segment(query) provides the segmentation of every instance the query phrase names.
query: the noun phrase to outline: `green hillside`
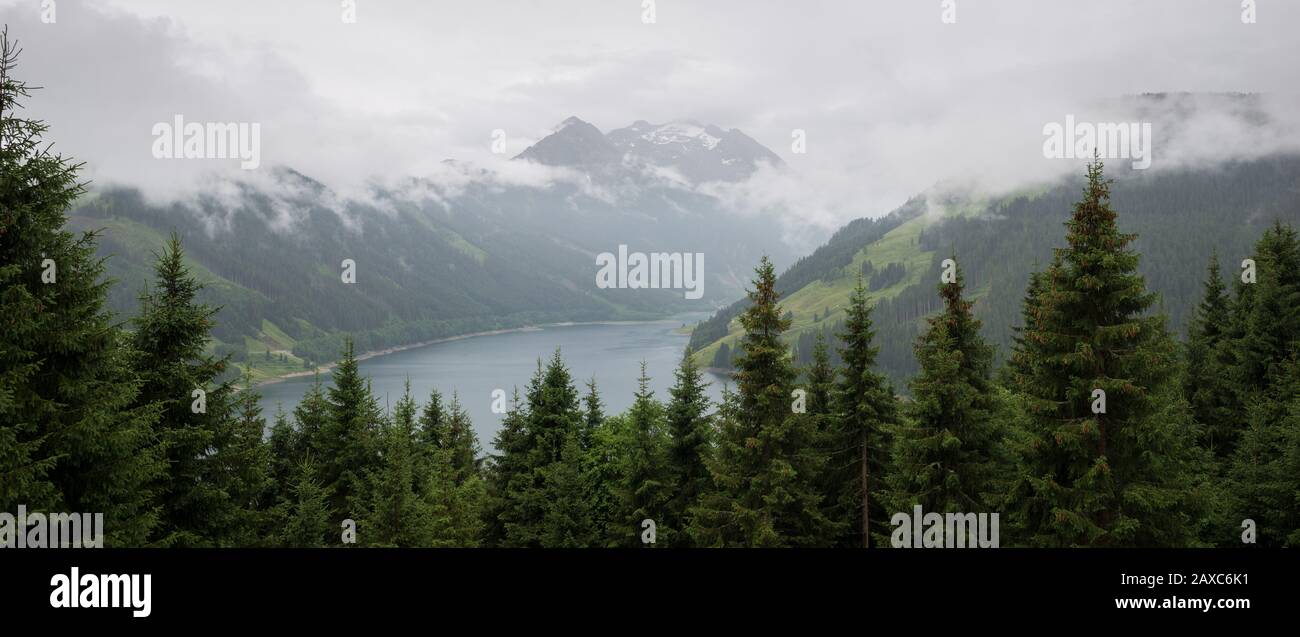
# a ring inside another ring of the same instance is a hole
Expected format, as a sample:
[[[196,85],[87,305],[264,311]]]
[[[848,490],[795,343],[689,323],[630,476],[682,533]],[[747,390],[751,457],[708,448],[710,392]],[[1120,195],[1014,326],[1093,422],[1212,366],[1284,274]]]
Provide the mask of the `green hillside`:
[[[778,278],[782,308],[792,314],[793,326],[786,336],[800,363],[807,363],[816,333],[823,332],[834,346],[847,296],[865,266],[880,351],[879,364],[900,390],[917,368],[911,349],[925,317],[940,309],[935,292],[943,260],[953,254],[961,265],[986,337],[1002,354],[1009,348],[1029,274],[1050,261],[1081,185],[1080,179],[1072,179],[993,199],[938,198],[932,193],[922,194],[880,220],[855,220],[815,253],[797,263]],[[1111,194],[1123,231],[1137,234],[1136,248],[1143,256],[1140,268],[1149,286],[1160,298],[1156,308],[1180,334],[1185,329],[1211,252],[1217,250],[1224,262],[1237,263],[1273,220],[1300,224],[1300,158],[1289,156],[1226,164],[1213,170],[1117,171]],[[698,325],[691,338],[699,365],[728,369],[740,333],[735,319],[748,302],[742,300]],[[889,264],[902,264],[884,284],[876,285]],[[928,210],[943,210],[943,214],[926,216]]]

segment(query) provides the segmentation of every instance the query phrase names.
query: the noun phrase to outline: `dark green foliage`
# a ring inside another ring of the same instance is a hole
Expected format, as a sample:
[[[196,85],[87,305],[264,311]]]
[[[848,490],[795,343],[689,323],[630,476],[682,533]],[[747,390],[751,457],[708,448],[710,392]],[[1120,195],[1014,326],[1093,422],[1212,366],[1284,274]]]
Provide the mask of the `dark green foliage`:
[[[1129,248],[1135,237],[1118,231],[1100,161],[1088,167],[1088,184],[1067,225],[1067,243],[1038,281],[1024,311],[1034,318],[1021,332],[1012,386],[1027,413],[1027,434],[1019,442],[1020,474],[1008,501],[1015,523],[1022,529],[1024,542],[1036,546],[1184,546],[1194,542],[1191,516],[1195,503],[1190,474],[1196,458],[1191,446],[1196,432],[1175,392],[1169,391],[1176,356],[1162,317],[1144,315],[1154,301],[1137,272],[1138,255]],[[1105,412],[1095,414],[1096,390],[1105,391]]]
[[[679,366],[675,372],[675,383],[669,390],[671,398],[666,408],[666,426],[668,438],[667,460],[670,483],[670,497],[664,508],[660,527],[674,532],[660,543],[680,548],[691,545],[690,534],[685,532],[690,522],[690,509],[695,506],[701,496],[713,487],[708,469],[708,461],[712,454],[714,435],[713,417],[709,412],[710,402],[705,392],[707,383],[693,361],[692,352],[688,347]]]
[[[913,400],[905,405],[903,420],[894,439],[892,467],[884,500],[888,512],[910,512],[918,503],[926,512],[981,513],[998,511],[992,505],[999,475],[999,448],[1004,432],[996,389],[991,383],[992,351],[980,335],[980,322],[972,315],[972,303],[963,297],[964,281],[959,268],[954,268],[955,279],[938,286],[945,308],[940,315],[928,319],[928,329],[914,346],[921,370],[910,385]]]
[[[141,308],[132,332],[136,372],[143,382],[137,400],[139,405],[159,405],[162,409],[156,432],[167,460],[168,470],[158,485],[161,522],[156,542],[164,546],[196,547],[222,545],[239,511],[226,474],[229,461],[227,446],[235,444],[231,420],[240,417],[233,411],[234,390],[229,381],[220,380],[228,363],[205,353],[216,309],[197,302],[196,295],[203,285],[189,272],[178,236],[173,234],[163,252],[157,256],[154,285],[140,296]]]
[[[376,437],[379,431],[380,416],[379,409],[368,383],[360,374],[352,347],[349,341],[345,347],[342,359],[333,372],[333,386],[327,391],[326,406],[327,416],[316,438],[316,447],[321,463],[321,479],[330,494],[330,501],[333,519],[337,521],[359,517],[361,503],[354,501],[365,493],[365,475],[376,459]]]
[[[0,510],[15,512],[20,504],[32,511],[104,513],[105,546],[142,546],[156,530],[157,509],[152,500],[162,466],[152,431],[160,407],[136,400],[139,384],[128,367],[127,344],[104,307],[109,284],[102,280],[103,263],[95,257],[96,234],[75,235],[63,230],[66,209],[84,192],[76,177],[80,167],[55,154],[40,138],[48,129],[42,122],[19,116],[20,100],[28,96],[26,85],[12,76],[18,53],[6,34],[0,35]]]
[[[1185,350],[1183,392],[1197,422],[1203,426],[1205,446],[1220,458],[1230,457],[1244,423],[1233,408],[1238,403],[1232,384],[1231,345],[1228,339],[1231,319],[1230,306],[1231,301],[1221,276],[1218,258],[1216,253],[1210,260],[1204,285],[1204,294],[1191,319]]]
[[[311,458],[307,457],[297,467],[288,491],[288,498],[284,506],[284,521],[278,536],[278,545],[299,548],[319,548],[331,545],[338,536],[331,536],[339,529],[330,524],[331,513],[326,491],[316,476],[316,471]]]
[[[382,420],[378,432],[379,462],[369,469],[364,493],[365,497],[364,518],[358,522],[357,533],[359,543],[367,546],[390,547],[411,547],[428,546],[432,538],[432,519],[429,510],[418,489],[423,486],[420,477],[415,425],[417,406],[411,395],[408,381],[404,395],[396,404],[391,418]]]
[[[632,547],[643,546],[640,537],[644,520],[653,520],[657,525],[663,522],[670,496],[671,476],[666,455],[667,434],[663,406],[653,398],[653,392],[648,389],[649,380],[642,362],[638,388],[633,404],[626,414],[626,437],[618,451],[619,477],[616,493],[619,501],[619,515],[613,522],[612,535],[620,540],[621,546]],[[670,544],[676,530],[665,526],[657,528],[657,535]]]
[[[836,525],[821,512],[822,497],[815,488],[826,459],[818,447],[815,423],[803,414],[791,414],[791,402],[796,373],[781,337],[790,324],[782,315],[772,264],[764,258],[757,268],[749,306],[740,318],[745,331],[737,364],[738,390],[720,410],[721,433],[717,452],[711,467],[715,487],[693,511],[694,518],[688,531],[697,545],[728,547],[816,546],[826,544]]]
[[[889,461],[889,431],[897,419],[897,406],[893,390],[884,376],[875,371],[878,349],[875,345],[871,308],[867,303],[865,290],[860,279],[851,297],[840,339],[843,364],[834,395],[835,416],[824,442],[829,457],[826,483],[828,512],[831,518],[840,522],[842,526],[835,542],[838,547],[873,546],[875,534],[888,534],[888,513],[879,501]]]

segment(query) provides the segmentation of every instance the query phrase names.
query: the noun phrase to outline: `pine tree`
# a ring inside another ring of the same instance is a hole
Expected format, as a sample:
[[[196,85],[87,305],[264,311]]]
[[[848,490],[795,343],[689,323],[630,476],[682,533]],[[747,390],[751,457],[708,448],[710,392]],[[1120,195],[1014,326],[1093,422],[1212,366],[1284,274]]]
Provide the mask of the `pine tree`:
[[[619,504],[616,489],[620,480],[616,461],[621,455],[619,445],[623,439],[624,419],[620,416],[606,417],[594,376],[586,384],[588,391],[583,400],[585,415],[579,442],[583,450],[582,468],[590,517],[592,521],[596,546],[615,547],[622,545],[624,539],[619,521]]]
[[[454,392],[447,414],[447,433],[445,447],[448,451],[451,475],[456,485],[461,485],[472,476],[479,474],[478,457],[480,449],[470,417],[461,404],[457,395]]]
[[[541,491],[544,495],[540,522],[534,530],[538,545],[545,548],[586,548],[598,545],[600,538],[598,534],[599,528],[594,520],[582,464],[583,454],[576,432],[570,432],[561,444],[560,456],[557,460],[536,470],[543,487]]]
[[[293,424],[297,434],[295,438],[294,455],[299,461],[309,453],[319,453],[320,433],[327,425],[329,417],[329,404],[326,398],[324,387],[318,372],[311,385],[293,410]]]
[[[448,413],[443,405],[442,396],[438,389],[433,389],[428,400],[423,409],[419,419],[418,439],[426,449],[440,449],[446,447]]]
[[[1027,433],[1018,443],[1020,471],[1008,504],[1027,544],[1039,546],[1183,546],[1194,542],[1191,512],[1196,508],[1189,475],[1196,459],[1193,443],[1196,432],[1172,387],[1175,354],[1162,317],[1144,315],[1154,301],[1137,270],[1139,256],[1128,247],[1136,237],[1119,232],[1099,160],[1087,167],[1088,183],[1067,224],[1067,243],[1038,281],[1038,289],[1025,311],[1035,319],[1022,330],[1016,356],[1019,361],[1014,388],[1027,411]]]
[[[475,472],[468,475],[461,481],[457,483],[451,449],[436,450],[431,472],[427,475],[423,493],[431,521],[430,546],[437,548],[471,548],[479,546],[484,524],[482,518],[486,495],[484,479]]]
[[[223,523],[219,543],[224,546],[241,547],[253,546],[264,543],[270,522],[274,499],[273,484],[269,472],[271,465],[270,446],[263,440],[266,427],[259,403],[261,396],[253,387],[250,376],[245,376],[245,385],[235,397],[233,414],[222,421],[217,437],[219,443],[213,461],[218,468],[213,482],[226,493],[231,503],[231,518]]]
[[[993,510],[990,506],[999,472],[999,446],[1003,434],[996,418],[998,412],[997,395],[990,379],[993,351],[980,335],[981,322],[972,315],[972,303],[963,297],[964,279],[958,268],[952,281],[937,286],[945,308],[939,315],[927,319],[928,328],[914,346],[921,373],[909,383],[913,400],[904,407],[904,419],[893,440],[892,470],[887,479],[889,489],[882,499],[887,511],[909,512],[918,504],[926,511],[941,513],[984,513]]]
[[[516,387],[493,444],[498,453],[489,456],[486,468],[486,491],[483,512],[483,542],[485,546],[495,547],[510,546],[508,531],[509,518],[513,513],[513,500],[511,486],[527,471],[528,435],[527,429],[528,417]]]
[[[19,53],[5,32],[0,34],[0,428],[0,510],[15,511],[21,503],[31,511],[104,513],[104,546],[138,546],[146,543],[159,518],[150,502],[158,476],[164,468],[151,431],[158,417],[159,406],[137,401],[138,384],[130,370],[125,343],[105,307],[108,282],[102,281],[103,263],[95,257],[95,233],[78,236],[63,230],[66,209],[85,191],[77,179],[79,166],[54,153],[40,138],[49,128],[41,121],[19,117],[20,100],[30,95],[24,83],[11,76]]]
[[[721,411],[721,439],[711,471],[716,487],[694,511],[694,520],[688,532],[698,546],[815,546],[827,543],[836,526],[824,516],[816,486],[825,458],[817,447],[815,424],[808,418],[791,413],[791,393],[797,375],[781,337],[790,326],[780,307],[773,266],[765,257],[757,268],[754,289],[748,294],[751,304],[739,319],[745,330],[736,364],[738,391]]]
[[[1232,341],[1222,347],[1235,365],[1231,369],[1240,423],[1244,423],[1239,443],[1227,465],[1234,513],[1230,522],[1248,518],[1257,522],[1258,543],[1263,546],[1282,546],[1300,539],[1300,516],[1296,494],[1300,494],[1300,433],[1297,429],[1296,407],[1300,400],[1300,242],[1294,229],[1277,223],[1263,234],[1255,248],[1257,282],[1238,285],[1233,325],[1229,329]]]
[[[1221,352],[1228,334],[1230,317],[1230,300],[1221,276],[1218,258],[1216,253],[1209,262],[1202,301],[1198,305],[1188,330],[1188,338],[1185,349],[1185,369],[1183,379],[1183,394],[1187,398],[1197,422],[1204,426],[1205,446],[1221,458],[1230,456],[1242,426],[1240,418],[1231,407],[1236,404],[1228,368]]]
[[[271,484],[271,504],[276,507],[280,507],[282,514],[284,507],[295,499],[292,490],[297,479],[301,464],[305,457],[297,455],[301,444],[299,431],[290,423],[288,415],[279,409],[272,424],[267,442],[269,456],[267,474]]]
[[[621,473],[617,492],[621,505],[619,519],[615,522],[616,528],[621,527],[622,545],[629,547],[643,546],[640,538],[643,520],[662,521],[669,495],[669,476],[665,453],[665,437],[663,407],[653,396],[643,361],[634,402],[627,414],[628,436],[624,443],[620,459]],[[670,541],[673,529],[665,528],[657,529],[657,534]]]
[[[375,442],[380,419],[379,408],[367,382],[360,374],[354,353],[352,340],[347,339],[343,355],[333,374],[333,385],[327,392],[327,417],[317,437],[318,456],[321,461],[321,479],[330,494],[331,511],[334,520],[357,519],[365,508],[357,500],[365,491],[366,471],[376,463]]]
[[[897,406],[893,389],[883,375],[874,371],[879,348],[873,344],[875,334],[865,288],[860,275],[850,299],[840,339],[843,364],[834,394],[835,416],[828,438],[829,467],[827,485],[827,508],[832,518],[846,524],[835,544],[841,547],[867,547],[875,544],[874,535],[888,535],[889,514],[882,505],[879,497],[884,488],[891,444],[888,433],[897,420]]]
[[[378,437],[382,451],[378,464],[367,473],[366,512],[363,523],[358,525],[358,539],[369,546],[392,547],[415,547],[428,546],[432,538],[432,520],[426,502],[416,490],[416,485],[423,483],[417,474],[416,430],[415,425],[417,406],[411,395],[408,379],[403,396],[394,407],[392,418],[383,423]]]
[[[814,416],[828,416],[833,413],[832,398],[834,393],[835,379],[835,371],[831,364],[825,335],[819,330],[816,335],[812,352],[812,362],[805,372],[805,379],[807,387],[807,412]]]
[[[710,490],[712,486],[707,464],[711,455],[714,436],[712,417],[709,413],[710,402],[706,392],[707,385],[693,358],[694,352],[688,347],[675,373],[675,383],[669,390],[671,399],[666,409],[666,425],[668,433],[668,471],[674,491],[664,508],[662,526],[674,532],[663,542],[668,546],[683,547],[691,546],[690,535],[685,532],[690,522],[689,512],[697,503],[702,494]]]
[[[328,545],[328,538],[335,529],[330,524],[331,513],[326,490],[318,480],[314,463],[309,454],[299,464],[289,491],[291,497],[284,506],[285,518],[278,537],[278,543],[282,546],[297,548],[320,548]]]
[[[233,390],[229,381],[220,380],[227,370],[227,361],[206,353],[216,309],[196,300],[202,286],[188,269],[179,237],[173,232],[162,253],[156,255],[154,287],[140,296],[141,308],[133,335],[137,374],[143,381],[137,404],[156,404],[163,407],[157,434],[165,451],[169,470],[159,486],[162,521],[155,541],[164,546],[199,547],[219,545],[239,507],[224,489],[223,479],[225,446],[230,442]]]

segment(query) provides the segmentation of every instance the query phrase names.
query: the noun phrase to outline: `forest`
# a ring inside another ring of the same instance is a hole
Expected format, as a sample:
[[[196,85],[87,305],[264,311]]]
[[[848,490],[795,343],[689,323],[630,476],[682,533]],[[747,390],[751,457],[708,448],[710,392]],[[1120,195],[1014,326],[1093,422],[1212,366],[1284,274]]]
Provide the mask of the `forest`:
[[[114,287],[96,250],[97,232],[69,230],[68,211],[84,192],[77,163],[56,154],[41,140],[48,127],[15,108],[29,88],[11,77],[12,58],[5,54],[0,104],[0,510],[103,512],[106,547],[889,547],[894,512],[1000,513],[1002,547],[1280,547],[1300,545],[1300,241],[1294,228],[1278,220],[1264,226],[1239,268],[1236,256],[1203,254],[1198,299],[1190,308],[1161,307],[1142,270],[1141,237],[1119,231],[1125,207],[1114,204],[1102,161],[1093,160],[1072,200],[1042,199],[1067,209],[1062,229],[1010,238],[1054,247],[1018,288],[1018,312],[987,328],[974,311],[967,280],[988,277],[967,243],[939,241],[955,270],[930,272],[927,310],[909,347],[915,370],[900,388],[881,368],[880,307],[868,303],[871,282],[860,274],[832,338],[814,336],[797,358],[786,336],[791,327],[772,262],[761,259],[736,319],[744,332],[729,356],[736,385],[711,405],[693,351],[686,350],[667,396],[655,396],[644,377],[632,408],[607,415],[596,380],[574,379],[558,350],[513,397],[500,432],[485,451],[456,397],[406,395],[386,414],[357,367],[354,342],[344,337],[330,384],[318,382],[292,413],[262,414],[254,384],[230,378],[228,357],[210,348],[221,310],[200,300],[201,287],[176,233],[154,259],[152,279],[130,321],[118,322],[107,301]],[[896,220],[851,225],[830,246],[854,234],[883,234]],[[989,333],[1010,334],[1006,356],[997,356]],[[1185,318],[1185,337],[1169,326],[1172,313]],[[853,251],[825,257],[847,264]],[[1146,203],[1116,194],[1127,207]]]

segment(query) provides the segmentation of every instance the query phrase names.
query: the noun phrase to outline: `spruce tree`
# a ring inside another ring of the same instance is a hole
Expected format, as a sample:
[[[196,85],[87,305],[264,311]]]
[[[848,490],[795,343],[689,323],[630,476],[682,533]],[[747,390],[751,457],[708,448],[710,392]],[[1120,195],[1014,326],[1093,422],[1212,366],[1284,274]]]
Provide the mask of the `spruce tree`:
[[[640,538],[643,520],[653,520],[657,526],[662,523],[669,492],[669,478],[664,446],[665,436],[662,405],[654,399],[643,361],[634,402],[627,414],[628,434],[619,459],[621,470],[617,493],[621,504],[619,519],[614,523],[616,528],[621,528],[622,545],[629,547],[643,546]],[[669,541],[674,530],[665,526],[657,528],[657,534]]]
[[[508,528],[514,507],[511,485],[517,483],[517,479],[526,472],[528,447],[527,432],[528,417],[516,386],[492,446],[498,452],[489,456],[486,468],[486,491],[483,512],[483,544],[492,547],[510,546]]]
[[[218,469],[213,481],[227,494],[231,504],[231,518],[222,524],[219,543],[224,546],[243,547],[264,544],[267,537],[275,498],[274,489],[270,473],[271,466],[270,445],[263,439],[266,428],[265,419],[261,416],[260,395],[252,386],[251,376],[246,375],[244,386],[235,397],[233,414],[222,422],[218,435],[218,450],[213,459]]]
[[[321,479],[329,492],[333,520],[357,519],[364,510],[363,503],[357,500],[365,493],[366,471],[377,463],[376,439],[380,419],[379,408],[367,381],[361,376],[354,353],[352,339],[346,340],[342,359],[333,372],[333,385],[327,392],[327,417],[319,433],[317,444],[321,466]]]
[[[159,518],[150,500],[164,468],[152,434],[160,406],[137,400],[138,383],[131,372],[126,343],[104,306],[109,283],[103,280],[103,262],[95,257],[96,234],[75,235],[64,230],[66,209],[85,191],[77,178],[80,166],[54,153],[41,137],[49,128],[40,121],[19,116],[20,101],[29,95],[26,85],[12,76],[19,50],[5,32],[0,34],[0,428],[0,510],[12,512],[23,504],[31,511],[104,513],[104,546],[138,546],[147,543]]]
[[[666,424],[668,436],[667,462],[672,488],[672,493],[664,508],[662,526],[675,531],[664,543],[669,546],[678,547],[691,546],[690,535],[684,531],[688,527],[690,509],[696,505],[702,494],[710,490],[712,485],[707,463],[711,456],[714,434],[709,398],[706,393],[707,383],[693,359],[693,352],[688,346],[675,373],[675,383],[669,390],[670,400],[666,408]]]
[[[480,545],[484,524],[482,517],[486,498],[485,483],[482,477],[475,472],[468,475],[458,483],[451,449],[440,449],[435,452],[430,472],[426,477],[423,491],[431,522],[430,537],[430,546],[437,548],[472,548]]]
[[[358,540],[368,546],[391,547],[416,547],[427,546],[431,543],[432,521],[426,502],[415,489],[424,482],[418,476],[415,425],[417,406],[411,395],[409,379],[403,396],[395,406],[391,418],[385,419],[379,432],[380,460],[367,474],[366,511],[364,519],[358,526]]]
[[[1231,342],[1223,348],[1233,357],[1232,375],[1242,427],[1240,442],[1229,461],[1228,474],[1234,513],[1230,522],[1251,519],[1257,522],[1258,543],[1263,546],[1281,546],[1294,541],[1300,531],[1297,495],[1300,491],[1300,464],[1297,460],[1300,433],[1296,429],[1296,407],[1300,400],[1300,242],[1294,229],[1276,223],[1264,233],[1255,248],[1256,282],[1238,285]]]
[[[843,330],[840,334],[842,366],[834,395],[835,417],[827,437],[828,475],[827,508],[832,518],[844,525],[835,543],[841,547],[867,547],[875,544],[874,535],[888,535],[889,515],[879,498],[884,489],[891,445],[889,433],[897,419],[897,405],[893,389],[883,375],[874,370],[879,349],[874,343],[875,334],[863,279],[860,275],[847,307]]]
[[[480,449],[470,416],[461,404],[457,395],[453,391],[453,396],[447,411],[447,433],[445,447],[448,451],[451,475],[458,486],[479,473],[478,460]]]
[[[289,490],[290,498],[284,506],[285,516],[278,537],[279,545],[292,548],[319,548],[330,545],[330,535],[337,529],[330,522],[331,510],[328,502],[327,491],[319,481],[313,461],[310,454],[299,463]]]
[[[173,233],[161,254],[156,254],[154,285],[140,296],[141,311],[134,321],[133,341],[137,374],[143,381],[137,401],[140,405],[155,404],[163,408],[156,432],[165,452],[169,470],[158,486],[162,521],[155,540],[162,546],[201,547],[220,544],[231,520],[238,516],[238,503],[231,499],[224,483],[225,446],[231,442],[234,391],[230,382],[222,379],[229,362],[206,353],[216,308],[198,302],[197,296],[203,286],[188,270],[179,236]]]
[[[789,546],[819,546],[828,542],[836,527],[823,513],[816,485],[826,459],[817,446],[815,424],[803,414],[792,414],[791,403],[796,373],[781,337],[791,324],[779,305],[773,265],[764,257],[756,270],[753,290],[749,292],[750,305],[739,319],[745,330],[736,362],[738,391],[721,411],[721,436],[712,470],[715,488],[696,508],[689,532],[697,545],[770,547]]]
[[[945,307],[939,315],[927,319],[928,328],[918,339],[914,349],[921,370],[909,384],[913,400],[904,407],[904,418],[893,439],[892,468],[886,483],[890,486],[882,501],[888,512],[911,512],[919,504],[924,511],[942,513],[985,513],[997,511],[990,506],[1000,468],[998,460],[1002,431],[996,419],[998,414],[997,394],[990,380],[993,351],[980,335],[981,322],[971,312],[972,303],[963,297],[964,281],[959,267],[953,280],[937,286]]]
[[[1230,316],[1230,299],[1221,275],[1218,258],[1216,254],[1211,257],[1208,267],[1203,297],[1196,309],[1188,330],[1188,338],[1185,348],[1185,366],[1183,378],[1183,391],[1196,419],[1203,427],[1205,446],[1221,459],[1230,456],[1243,425],[1239,415],[1231,407],[1236,404],[1229,371],[1221,351],[1228,336]]]
[[[805,371],[805,380],[807,388],[807,412],[812,415],[821,417],[830,416],[833,412],[832,398],[834,394],[835,380],[835,370],[831,364],[828,347],[824,333],[819,330],[816,335],[811,356],[811,363]]]
[[[1136,237],[1119,232],[1100,160],[1087,168],[1087,185],[1067,224],[1067,248],[1058,249],[1052,265],[1038,280],[1038,292],[1027,301],[1034,322],[1022,329],[1016,357],[1020,361],[1014,388],[1027,412],[1025,437],[1017,442],[1020,468],[1008,504],[1026,543],[1037,546],[1184,546],[1192,543],[1194,499],[1189,474],[1195,462],[1194,439],[1196,432],[1171,385],[1175,370],[1174,349],[1162,317],[1145,315],[1154,300],[1137,271],[1139,256],[1128,247]]]

